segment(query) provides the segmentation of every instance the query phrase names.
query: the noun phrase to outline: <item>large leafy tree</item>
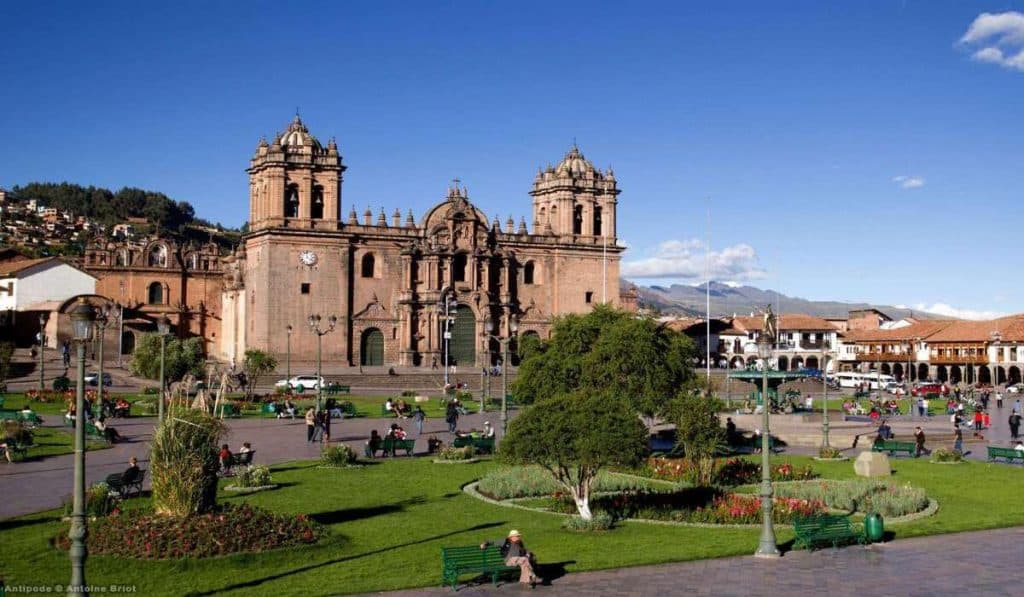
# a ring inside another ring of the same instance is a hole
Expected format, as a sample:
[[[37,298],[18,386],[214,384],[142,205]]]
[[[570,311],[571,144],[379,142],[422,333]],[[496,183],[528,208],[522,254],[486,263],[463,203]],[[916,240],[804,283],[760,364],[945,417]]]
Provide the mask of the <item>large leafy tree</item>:
[[[646,450],[647,434],[646,429],[627,402],[615,394],[578,392],[573,394],[563,394],[542,401],[528,408],[510,423],[509,432],[501,443],[500,454],[504,461],[514,464],[535,464],[547,469],[572,496],[581,517],[587,520],[592,518],[589,502],[596,476],[601,469],[612,466],[633,466],[639,462]]]
[[[278,362],[273,356],[259,349],[249,349],[245,351],[243,363],[243,368],[246,374],[247,383],[245,389],[247,400],[251,400],[259,377],[271,373],[276,369]]]
[[[670,399],[693,377],[692,362],[695,351],[693,343],[685,336],[648,318],[639,318],[632,314],[605,306],[599,306],[586,315],[573,314],[559,318],[554,323],[552,337],[548,342],[532,347],[522,363],[512,390],[518,402],[529,404],[571,392],[608,393],[626,398],[635,410],[649,419],[663,414]]]
[[[177,338],[170,337],[166,339],[165,360],[165,376],[168,382],[177,381],[190,373],[198,377],[203,375],[204,356],[202,339],[197,337],[182,340]],[[160,338],[158,334],[144,334],[136,347],[129,367],[133,373],[149,379],[158,379],[160,363]]]

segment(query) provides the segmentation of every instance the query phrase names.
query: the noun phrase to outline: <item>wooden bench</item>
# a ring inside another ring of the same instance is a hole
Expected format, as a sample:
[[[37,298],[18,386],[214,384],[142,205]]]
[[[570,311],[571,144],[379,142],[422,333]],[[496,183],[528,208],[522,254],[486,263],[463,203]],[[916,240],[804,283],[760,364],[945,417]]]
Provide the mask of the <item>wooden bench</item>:
[[[489,454],[494,452],[495,446],[495,437],[483,437],[475,438],[468,436],[458,436],[453,439],[452,447],[459,448],[469,446],[473,446],[476,451],[480,453],[485,453]]]
[[[325,390],[328,395],[335,395],[340,393],[351,394],[351,389],[349,385],[343,385],[336,383],[330,383],[325,386]]]
[[[884,440],[879,442],[875,442],[870,449],[874,452],[889,452],[890,456],[895,456],[897,452],[906,452],[910,457],[916,454],[916,444],[913,442],[903,442],[892,440]]]
[[[135,480],[125,483],[122,480],[122,474],[118,473],[111,474],[106,477],[105,482],[110,488],[115,491],[123,498],[127,498],[131,491],[134,490],[137,496],[141,496],[142,492],[142,486],[146,473],[146,469],[140,469],[139,473]]]
[[[1024,461],[1024,451],[1019,451],[1013,448],[1009,448],[994,446],[988,446],[987,449],[988,461],[994,461],[998,458],[1004,458],[1008,463],[1012,463],[1014,459]]]
[[[396,450],[400,449],[404,450],[406,455],[410,456],[414,454],[415,440],[413,439],[405,439],[385,438],[382,443],[381,448],[384,455],[392,456],[396,456]]]
[[[841,543],[855,542],[863,543],[865,539],[862,531],[852,523],[848,516],[830,515],[819,515],[809,517],[797,518],[794,522],[794,529],[796,536],[795,546],[803,546],[812,551],[815,545],[822,543],[830,543],[835,549]]]
[[[224,476],[228,476],[234,467],[243,466],[247,467],[251,465],[254,457],[255,451],[244,452],[246,453],[232,453],[230,462],[223,462],[219,473]]]
[[[443,581],[442,586],[450,585],[453,590],[457,590],[459,575],[470,573],[490,575],[492,584],[496,585],[499,574],[513,571],[518,572],[518,567],[506,565],[501,555],[500,548],[495,545],[490,545],[482,549],[478,545],[463,547],[442,547],[442,573]]]

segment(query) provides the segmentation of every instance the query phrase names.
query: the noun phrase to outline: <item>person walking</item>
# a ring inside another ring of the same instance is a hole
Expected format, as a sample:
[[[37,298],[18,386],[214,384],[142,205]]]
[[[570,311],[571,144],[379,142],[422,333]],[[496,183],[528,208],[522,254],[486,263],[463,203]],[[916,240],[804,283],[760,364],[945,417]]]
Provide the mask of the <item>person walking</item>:
[[[422,435],[424,422],[426,418],[425,412],[422,410],[421,406],[417,405],[412,415],[413,420],[417,430],[417,437]]]
[[[917,404],[918,416],[920,417],[924,417],[925,413],[924,398],[918,398]]]
[[[928,455],[932,452],[926,448],[925,445],[926,438],[925,433],[922,428],[918,426],[915,429],[914,435],[916,448],[915,457],[919,457],[923,454]]]
[[[996,395],[996,407],[1000,410],[1003,406],[1003,396],[1001,392],[997,392]]]
[[[307,432],[307,443],[312,443],[314,438],[316,425],[314,409],[311,407],[307,409],[305,416],[305,421]]]
[[[455,433],[457,428],[457,423],[459,415],[454,399],[452,402],[449,402],[446,408],[446,415],[445,419],[448,426],[449,433]]]
[[[321,443],[328,443],[330,440],[331,419],[330,412],[326,410],[322,410],[320,414],[319,420],[321,432]]]
[[[955,453],[963,455],[963,437],[962,430],[958,427],[954,427],[954,445],[953,449]]]
[[[1017,440],[1019,436],[1019,432],[1021,421],[1021,415],[1015,411],[1009,417],[1008,422],[1011,434],[1011,439]]]

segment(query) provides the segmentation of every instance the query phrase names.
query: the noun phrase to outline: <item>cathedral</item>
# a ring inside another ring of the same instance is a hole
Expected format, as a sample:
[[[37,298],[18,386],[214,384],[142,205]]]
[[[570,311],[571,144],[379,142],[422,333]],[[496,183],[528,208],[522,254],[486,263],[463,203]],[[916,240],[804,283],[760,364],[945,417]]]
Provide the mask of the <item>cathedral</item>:
[[[249,228],[238,247],[228,255],[210,258],[210,251],[170,246],[158,238],[130,252],[116,243],[98,241],[86,251],[84,267],[99,278],[97,293],[134,308],[125,335],[149,332],[158,316],[168,316],[179,336],[202,335],[209,355],[227,362],[241,362],[247,348],[256,348],[301,362],[316,359],[318,335],[310,330],[310,317],[319,315],[321,332],[334,320],[333,329],[320,337],[323,360],[338,367],[433,367],[448,364],[477,368],[500,361],[500,338],[509,338],[513,365],[517,339],[529,334],[547,339],[554,315],[586,312],[601,302],[632,308],[629,292],[619,296],[620,247],[616,238],[617,183],[613,171],[596,169],[574,145],[556,165],[541,169],[533,180],[530,226],[525,219],[492,220],[470,200],[468,189],[454,180],[437,204],[418,219],[413,213],[357,212],[341,200],[345,166],[334,139],[322,145],[297,115],[284,132],[259,142],[249,164]],[[130,336],[121,344],[135,344]]]

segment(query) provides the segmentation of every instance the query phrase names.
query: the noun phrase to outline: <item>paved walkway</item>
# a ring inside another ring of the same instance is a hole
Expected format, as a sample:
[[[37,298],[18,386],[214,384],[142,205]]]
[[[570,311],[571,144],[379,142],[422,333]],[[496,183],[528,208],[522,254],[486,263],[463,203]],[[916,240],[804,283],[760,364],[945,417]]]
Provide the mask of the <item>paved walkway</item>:
[[[584,596],[590,595],[637,596],[646,595],[795,596],[820,595],[837,596],[892,595],[925,597],[952,595],[1018,596],[1024,583],[1024,567],[1020,566],[1024,540],[1024,527],[901,540],[867,547],[852,546],[836,550],[794,551],[777,560],[765,561],[748,556],[570,574],[557,577],[564,563],[555,567],[555,577],[550,585],[537,587],[538,594]],[[468,596],[519,593],[518,583],[512,582],[494,588],[486,584],[461,589],[457,594]],[[408,596],[452,594],[450,589],[435,587],[388,593],[395,596]]]
[[[71,494],[73,479],[73,455],[69,454],[32,461],[9,463],[0,459],[0,520],[61,506],[63,498]],[[254,462],[267,465],[296,460],[313,459],[319,457],[320,445],[306,443],[306,429],[303,419],[228,419],[229,435],[225,440],[234,451],[245,441],[251,442],[256,454]],[[86,483],[91,484],[101,481],[109,474],[124,471],[131,456],[138,458],[141,468],[148,468],[148,454],[155,417],[111,420],[112,425],[129,441],[115,444],[108,449],[86,452]],[[382,433],[395,419],[354,418],[342,421],[334,420],[332,426],[332,440],[345,442],[362,453],[362,447],[372,428]],[[425,422],[423,439],[416,438],[415,426],[411,420],[398,421],[416,442],[416,452],[426,452],[426,438],[434,435],[446,442],[450,441],[445,421],[433,417]],[[475,414],[459,417],[459,430],[482,428],[484,419],[490,421],[500,435],[500,421],[498,413],[490,412],[483,415]],[[59,425],[59,418],[54,415],[43,416],[47,426]],[[149,488],[148,474],[145,489]]]

